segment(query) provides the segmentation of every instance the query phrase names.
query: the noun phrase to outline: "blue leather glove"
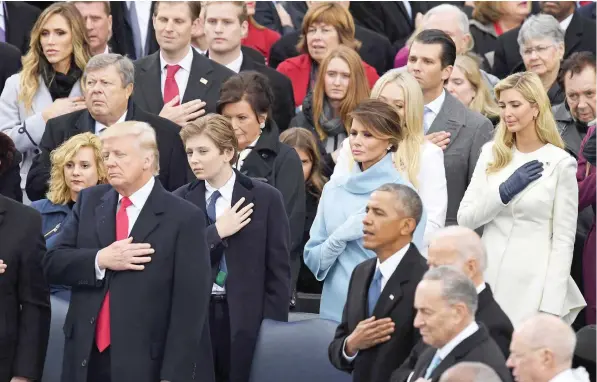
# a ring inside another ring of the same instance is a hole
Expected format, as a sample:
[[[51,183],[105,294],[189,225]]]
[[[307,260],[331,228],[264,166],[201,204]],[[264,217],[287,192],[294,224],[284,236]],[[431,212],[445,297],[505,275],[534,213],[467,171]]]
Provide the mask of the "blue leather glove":
[[[363,220],[366,214],[365,212],[361,212],[352,215],[334,231],[333,236],[336,239],[346,243],[347,242],[360,239],[364,236],[363,231]]]
[[[537,160],[533,160],[524,164],[520,167],[504,182],[500,185],[499,190],[500,196],[503,203],[507,204],[519,193],[523,190],[531,183],[542,176],[543,168],[543,164]]]

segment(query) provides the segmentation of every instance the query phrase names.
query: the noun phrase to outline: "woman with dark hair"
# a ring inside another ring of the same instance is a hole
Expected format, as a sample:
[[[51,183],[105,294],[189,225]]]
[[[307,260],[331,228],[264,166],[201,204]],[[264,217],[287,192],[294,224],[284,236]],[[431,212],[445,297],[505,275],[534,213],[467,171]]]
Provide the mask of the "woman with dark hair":
[[[321,154],[315,137],[309,129],[294,127],[283,132],[280,136],[280,141],[295,149],[301,160],[306,193],[306,211],[304,231],[302,246],[303,249],[309,238],[309,233],[317,212],[319,202],[325,183],[329,180],[322,174],[323,168]],[[297,290],[306,293],[321,293],[323,284],[315,279],[310,271],[304,265],[302,261],[299,273]]]
[[[271,116],[271,109],[273,102],[273,94],[267,78],[262,74],[252,71],[247,71],[231,77],[222,85],[217,108],[218,113],[228,117],[231,121],[239,146],[239,155],[234,167],[244,175],[264,181],[276,188],[282,193],[286,211],[290,223],[291,245],[291,262],[294,274],[298,274],[299,261],[305,216],[305,186],[303,181],[301,160],[294,149],[279,141],[279,130]]]
[[[85,22],[73,3],[60,2],[52,4],[42,12],[31,32],[30,49],[23,59],[23,67],[21,72],[10,77],[7,81],[0,97],[0,131],[10,136],[16,147],[23,155],[23,162],[21,166],[21,184],[24,191],[26,178],[34,157],[38,152],[38,147],[45,129],[46,123],[49,119],[86,108],[81,89],[81,78],[85,67],[91,56],[86,34]]]
[[[22,202],[22,190],[20,185],[21,181],[19,163],[20,165],[21,155],[17,150],[12,140],[5,133],[0,133],[0,194],[12,199]]]
[[[395,167],[393,155],[403,140],[404,134],[400,115],[395,107],[380,100],[368,99],[361,102],[349,115],[352,119],[349,142],[354,160],[358,165],[352,166],[348,174],[334,178],[324,187],[316,217],[310,232],[310,238],[305,247],[304,254],[305,263],[313,273],[317,280],[324,281],[320,310],[320,317],[340,322],[347,295],[350,276],[357,265],[376,255],[363,247],[363,220],[367,203],[372,193],[382,185],[388,183],[412,185]],[[413,242],[418,248],[422,248],[427,217],[423,212],[423,216],[414,233]]]

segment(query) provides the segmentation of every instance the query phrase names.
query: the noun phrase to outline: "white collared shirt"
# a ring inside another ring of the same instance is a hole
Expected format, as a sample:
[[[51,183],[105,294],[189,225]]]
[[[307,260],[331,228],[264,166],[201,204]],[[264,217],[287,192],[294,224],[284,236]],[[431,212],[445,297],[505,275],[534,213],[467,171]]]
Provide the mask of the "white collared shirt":
[[[588,372],[582,367],[574,369],[568,369],[558,374],[549,381],[550,382],[586,382],[590,381]]]
[[[205,195],[206,207],[210,200],[212,195],[216,190],[220,192],[221,196],[216,200],[215,210],[216,208],[216,219],[222,215],[226,210],[232,206],[232,198],[236,176],[235,172],[232,170],[232,174],[228,181],[221,187],[217,189],[210,185],[208,181],[205,182],[205,186],[206,190]],[[212,293],[221,293],[225,292],[225,288],[218,285],[214,283],[212,287]]]
[[[241,50],[240,53],[239,57],[234,60],[228,64],[225,65],[227,68],[235,72],[235,73],[239,73],[240,72],[243,61],[243,55]]]
[[[569,26],[573,17],[574,13],[573,13],[566,18],[559,23],[562,30],[565,32]]]
[[[193,49],[195,49],[195,51],[204,56],[206,55],[207,51],[206,49],[205,51],[200,49],[199,47],[193,46]]]
[[[3,29],[6,33],[6,25],[5,16],[4,2],[2,1],[0,1],[0,29]]]
[[[144,53],[146,54],[145,49],[147,39],[149,31],[149,23],[152,22],[152,12],[151,14],[152,1],[146,1],[138,0],[134,1],[136,9],[140,35]],[[132,1],[126,1],[127,9],[131,10],[130,8]]]
[[[106,45],[103,53],[101,54],[109,54],[110,52],[109,47],[107,42],[106,41]]]
[[[424,113],[424,126],[426,126],[429,130],[440,111],[446,98],[445,89],[443,89],[440,95],[436,99],[425,105],[425,108],[431,109],[429,110],[432,112]]]
[[[482,293],[486,288],[486,283],[484,282],[482,283],[478,286],[476,287],[477,293],[478,294]]]
[[[451,340],[445,345],[437,351],[441,360],[443,360],[461,343],[476,332],[478,331],[479,327],[477,323],[473,320],[469,325]]]
[[[180,62],[176,63],[167,62],[164,58],[160,49],[160,67],[162,68],[161,73],[161,86],[162,96],[164,93],[164,89],[167,73],[166,65],[178,65],[181,67],[176,73],[174,77],[178,87],[181,105],[188,82],[192,65],[193,57],[193,50],[189,45],[189,49],[187,54]]]
[[[243,165],[245,160],[252,151],[253,149],[256,145],[258,141],[260,136],[248,146],[239,153],[239,157],[237,163],[235,167],[237,169],[241,169]]]
[[[103,125],[103,124],[96,120],[95,123],[95,135],[99,135],[102,131],[108,127],[108,126]],[[124,114],[122,115],[116,123],[119,123],[124,122],[127,114],[128,110],[125,110]]]
[[[129,197],[132,204],[126,208],[126,211],[128,219],[128,234],[129,236],[137,220],[153,189],[156,180],[151,176],[147,183]],[[105,269],[100,270],[98,264],[98,255],[96,255],[95,262],[96,279],[101,280],[105,277]],[[123,196],[119,194],[116,212],[120,207]]]

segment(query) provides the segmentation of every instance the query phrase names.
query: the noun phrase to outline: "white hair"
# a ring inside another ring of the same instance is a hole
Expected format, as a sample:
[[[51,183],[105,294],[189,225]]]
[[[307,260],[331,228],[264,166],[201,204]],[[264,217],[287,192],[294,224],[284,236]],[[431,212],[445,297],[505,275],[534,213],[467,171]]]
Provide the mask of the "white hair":
[[[464,35],[470,34],[469,21],[468,16],[459,8],[451,4],[442,4],[432,8],[424,15],[423,20],[423,25],[434,15],[444,13],[453,13],[457,14],[458,22],[460,29]]]
[[[554,356],[555,360],[559,366],[571,367],[576,343],[576,336],[571,327],[558,317],[544,313],[539,313],[524,321],[521,326],[517,329],[515,334],[524,337],[530,347],[535,349],[544,348],[548,349]]]
[[[565,35],[559,23],[552,15],[544,14],[540,14],[538,15],[533,15],[526,20],[521,27],[517,39],[518,44],[521,48],[529,42],[539,39],[551,39],[556,44],[565,44]]]
[[[464,303],[468,309],[470,315],[474,318],[478,305],[478,296],[477,291],[471,280],[463,273],[457,269],[450,266],[441,266],[427,271],[423,277],[423,280],[430,281],[440,281],[442,285],[442,298],[449,304]]]
[[[451,367],[441,375],[439,382],[501,382],[501,379],[495,371],[491,367],[479,362],[461,362]]]
[[[462,264],[463,264],[472,257],[476,260],[481,271],[484,272],[487,267],[487,253],[484,245],[478,234],[474,231],[466,227],[460,226],[448,226],[437,231],[430,242],[430,246],[439,245],[446,243],[454,246],[457,253]]]

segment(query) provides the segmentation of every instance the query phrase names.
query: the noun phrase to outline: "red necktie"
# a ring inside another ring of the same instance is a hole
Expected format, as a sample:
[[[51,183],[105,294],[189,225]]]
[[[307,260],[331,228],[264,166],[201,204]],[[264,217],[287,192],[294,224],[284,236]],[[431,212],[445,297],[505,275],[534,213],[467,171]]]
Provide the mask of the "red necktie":
[[[164,92],[163,96],[164,100],[164,104],[170,101],[179,94],[179,89],[174,77],[177,72],[181,67],[178,65],[166,65],[167,73],[164,88]],[[179,101],[175,106],[180,105],[180,99]]]
[[[580,6],[583,6],[591,4],[594,1],[579,1]]]
[[[106,294],[98,315],[96,330],[96,343],[99,351],[102,352],[110,345],[110,294],[108,290]],[[116,241],[122,240],[127,238],[129,225],[128,216],[125,209],[133,204],[128,197],[123,197],[120,203],[120,207],[116,215]]]

